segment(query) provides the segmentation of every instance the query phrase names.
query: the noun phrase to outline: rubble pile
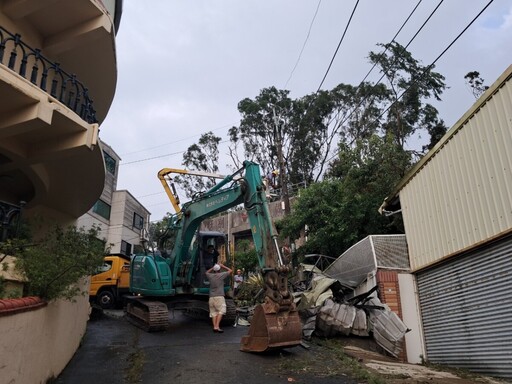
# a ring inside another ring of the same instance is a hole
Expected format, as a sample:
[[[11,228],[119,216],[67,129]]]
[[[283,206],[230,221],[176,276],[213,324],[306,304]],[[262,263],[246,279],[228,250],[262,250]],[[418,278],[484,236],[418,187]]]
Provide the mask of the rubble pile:
[[[345,287],[336,280],[323,275],[318,269],[310,270],[312,278],[308,283],[301,285],[307,287],[304,291],[295,293],[296,301],[301,317],[303,325],[303,337],[308,340],[314,333],[323,337],[346,336],[351,335],[365,337],[372,336],[378,345],[394,357],[398,357],[402,350],[404,336],[409,330],[399,317],[389,309],[388,305],[382,303],[377,296],[377,286],[367,292],[360,295],[354,296],[354,290],[349,287]]]

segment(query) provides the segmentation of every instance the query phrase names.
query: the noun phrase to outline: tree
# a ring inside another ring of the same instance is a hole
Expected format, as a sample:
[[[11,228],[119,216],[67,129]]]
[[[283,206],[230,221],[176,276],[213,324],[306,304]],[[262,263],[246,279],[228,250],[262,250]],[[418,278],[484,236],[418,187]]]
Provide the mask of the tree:
[[[297,199],[290,215],[280,221],[281,235],[297,238],[301,230],[308,227],[308,242],[298,250],[303,255],[309,253],[319,253],[332,256],[338,256],[356,242],[370,234],[396,233],[404,230],[400,220],[396,215],[392,221],[378,214],[378,208],[394,186],[402,178],[409,165],[410,155],[397,146],[393,140],[382,138],[375,134],[367,140],[358,140],[353,148],[344,143],[339,152],[338,159],[329,170],[324,181],[310,185]]]
[[[398,145],[404,149],[406,141],[418,130],[427,125],[436,125],[428,119],[437,118],[437,113],[432,112],[436,109],[424,100],[431,98],[441,100],[440,96],[446,87],[443,75],[433,71],[434,66],[423,66],[402,46],[396,42],[386,44],[378,44],[386,50],[380,53],[370,52],[369,56],[370,62],[378,66],[387,82],[391,104],[384,122],[381,128],[385,134],[391,134]]]
[[[473,95],[477,100],[489,87],[485,85],[484,84],[484,79],[480,77],[480,73],[477,71],[472,71],[467,73],[464,77],[465,81],[466,79],[466,83],[471,89]]]
[[[240,126],[230,129],[230,139],[233,145],[237,145],[241,142],[246,157],[260,164],[263,170],[268,173],[274,170],[279,170],[287,179],[282,182],[296,183],[304,181],[312,181],[316,166],[320,158],[327,128],[324,123],[324,117],[332,109],[327,91],[294,100],[289,98],[289,91],[279,90],[274,87],[262,89],[254,100],[246,98],[237,105],[241,116]]]
[[[241,240],[236,243],[236,245],[234,258],[235,262],[235,267],[238,269],[242,269],[246,275],[248,272],[255,272],[259,266],[257,253],[252,242],[249,240]]]
[[[182,163],[187,169],[214,173],[218,172],[219,151],[218,146],[222,138],[214,135],[211,131],[201,135],[198,143],[191,145],[183,155],[183,159]],[[182,175],[174,177],[175,182],[185,191],[187,198],[192,198],[194,194],[212,188],[216,183],[215,178],[211,178],[192,176]]]

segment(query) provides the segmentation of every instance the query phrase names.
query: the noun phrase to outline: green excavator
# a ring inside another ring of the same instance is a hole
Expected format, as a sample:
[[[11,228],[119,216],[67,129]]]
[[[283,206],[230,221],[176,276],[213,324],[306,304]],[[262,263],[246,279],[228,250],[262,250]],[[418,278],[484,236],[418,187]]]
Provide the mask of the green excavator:
[[[225,176],[203,172],[164,168],[160,171],[158,176],[176,211],[170,218],[167,228],[158,245],[159,254],[135,255],[130,266],[130,291],[135,295],[129,297],[127,303],[127,316],[131,322],[148,331],[164,330],[167,326],[170,308],[192,311],[208,311],[208,287],[204,273],[209,267],[205,250],[209,244],[229,250],[224,233],[199,231],[200,223],[207,218],[241,204],[247,212],[251,232],[265,284],[265,296],[263,304],[256,305],[247,336],[242,337],[240,350],[250,352],[262,352],[271,349],[294,347],[302,342],[302,325],[291,293],[288,289],[289,268],[284,262],[277,241],[277,232],[270,215],[269,205],[265,191],[266,187],[262,179],[259,165],[245,160],[242,168],[231,175]],[[197,195],[181,207],[171,176],[174,173],[221,179],[213,188]],[[228,317],[236,315],[236,309],[232,300],[227,299]],[[229,291],[229,284],[224,290]]]

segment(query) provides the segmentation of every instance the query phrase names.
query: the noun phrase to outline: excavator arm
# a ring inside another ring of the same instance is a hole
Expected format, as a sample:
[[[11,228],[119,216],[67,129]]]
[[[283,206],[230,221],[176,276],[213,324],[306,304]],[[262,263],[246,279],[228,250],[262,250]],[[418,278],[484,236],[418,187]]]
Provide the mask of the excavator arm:
[[[302,326],[291,294],[288,290],[288,267],[283,261],[277,241],[278,235],[270,215],[269,205],[265,193],[265,186],[262,180],[259,165],[249,161],[245,161],[242,168],[231,175],[225,176],[202,172],[171,169],[167,168],[160,171],[158,175],[176,212],[170,219],[167,230],[159,243],[163,257],[137,258],[132,262],[131,291],[135,293],[148,296],[168,296],[177,294],[177,285],[182,283],[179,279],[187,279],[179,274],[184,260],[195,255],[190,256],[189,248],[202,221],[209,217],[243,203],[248,215],[250,227],[266,287],[265,303],[257,306],[247,335],[242,338],[241,351],[260,352],[274,348],[290,347],[300,344],[302,337]],[[170,176],[173,173],[194,175],[204,177],[214,177],[222,180],[209,190],[196,196],[181,206]],[[189,264],[194,264],[196,260],[189,260]]]

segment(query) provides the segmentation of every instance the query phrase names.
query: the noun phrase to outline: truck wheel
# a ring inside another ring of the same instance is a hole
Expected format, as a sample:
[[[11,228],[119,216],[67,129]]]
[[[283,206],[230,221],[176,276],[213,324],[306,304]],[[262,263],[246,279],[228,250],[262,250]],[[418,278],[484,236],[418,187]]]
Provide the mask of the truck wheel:
[[[97,296],[97,302],[100,307],[104,309],[109,309],[113,308],[115,303],[115,299],[114,294],[110,291],[101,291]]]

